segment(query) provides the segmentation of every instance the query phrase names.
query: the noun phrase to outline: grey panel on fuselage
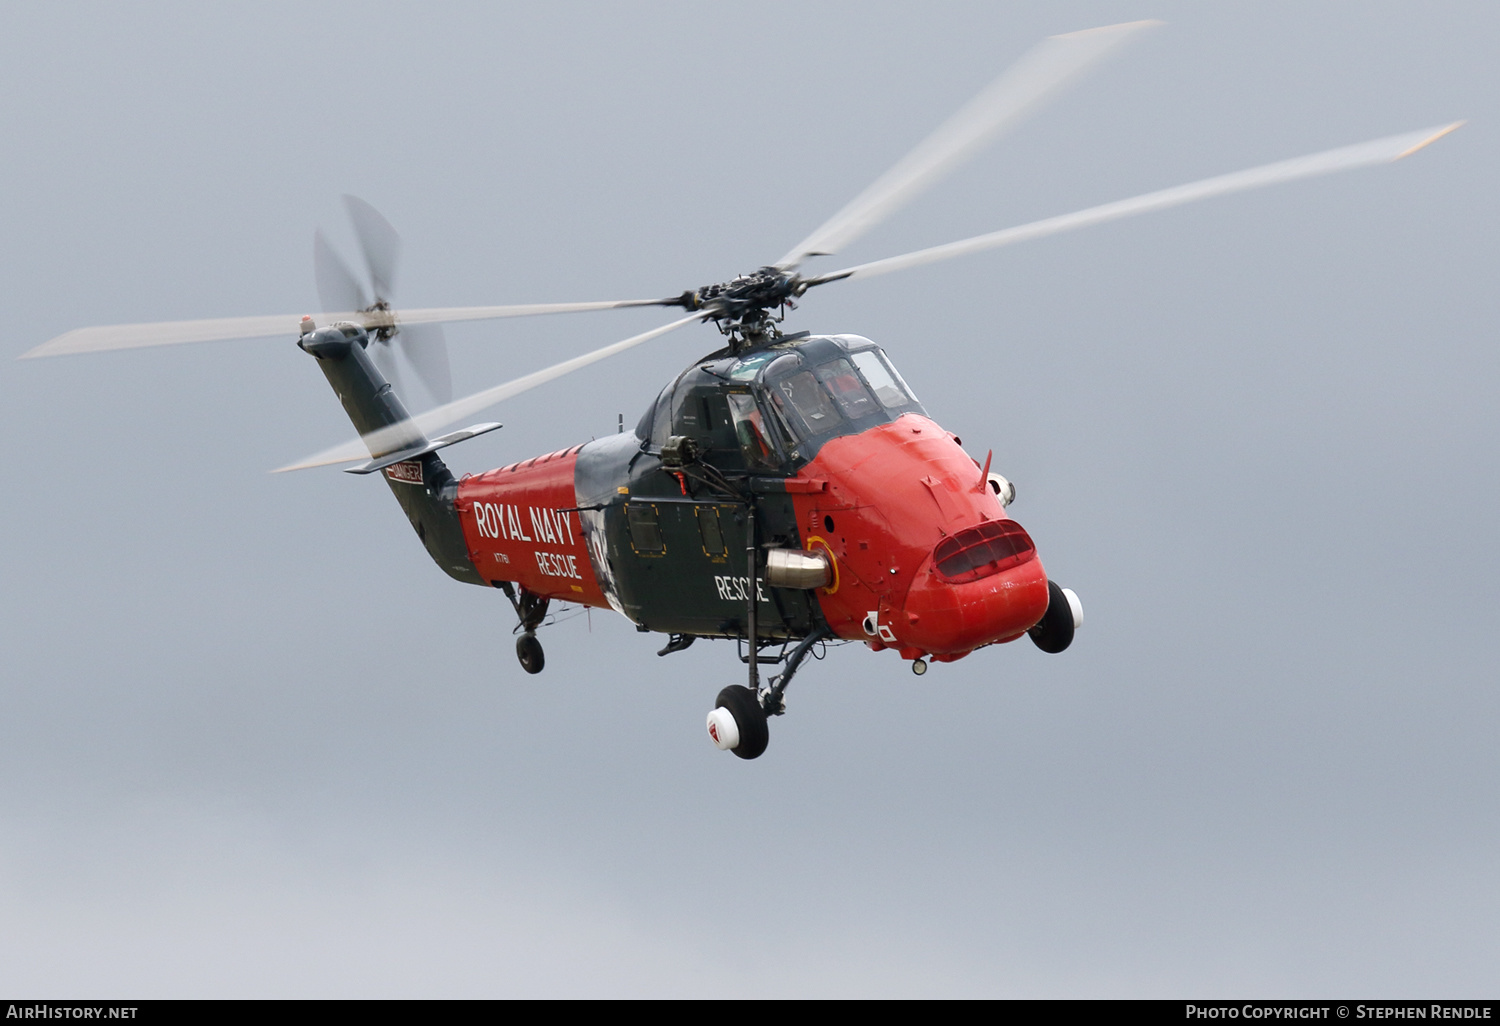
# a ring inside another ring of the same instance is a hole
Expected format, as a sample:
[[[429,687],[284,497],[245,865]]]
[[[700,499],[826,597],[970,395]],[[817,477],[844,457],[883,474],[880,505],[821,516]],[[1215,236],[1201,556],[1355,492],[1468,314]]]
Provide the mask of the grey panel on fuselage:
[[[629,463],[641,450],[641,439],[633,432],[622,432],[588,442],[577,453],[575,468],[575,493],[579,507],[601,506],[614,501],[617,495],[617,488],[623,484]]]
[[[626,478],[631,459],[640,453],[641,441],[633,432],[622,432],[583,444],[575,459],[575,496],[588,553],[595,577],[612,608],[629,617],[618,596],[617,578],[607,541],[605,509],[615,504],[618,498],[618,488]]]

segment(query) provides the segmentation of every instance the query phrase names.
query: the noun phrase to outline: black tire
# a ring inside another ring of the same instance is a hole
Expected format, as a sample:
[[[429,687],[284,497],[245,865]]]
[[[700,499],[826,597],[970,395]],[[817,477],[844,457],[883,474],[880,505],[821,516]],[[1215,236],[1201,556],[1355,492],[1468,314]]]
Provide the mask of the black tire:
[[[740,735],[740,743],[731,751],[737,756],[744,759],[755,759],[765,752],[769,741],[769,732],[767,718],[755,692],[745,686],[730,686],[722,690],[717,697],[715,705],[725,709],[733,716]]]
[[[1028,634],[1039,649],[1050,654],[1060,653],[1067,649],[1073,640],[1075,630],[1071,608],[1062,588],[1055,582],[1049,580],[1049,604],[1043,618],[1029,630]]]
[[[517,656],[524,670],[530,674],[538,674],[543,670],[545,663],[543,648],[534,634],[529,632],[521,635],[517,640],[516,648]]]

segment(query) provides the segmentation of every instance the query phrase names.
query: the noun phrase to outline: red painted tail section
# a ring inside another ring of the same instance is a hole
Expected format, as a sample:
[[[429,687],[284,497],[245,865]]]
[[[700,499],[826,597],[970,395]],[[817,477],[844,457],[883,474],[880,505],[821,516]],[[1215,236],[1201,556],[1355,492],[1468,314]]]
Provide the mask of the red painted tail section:
[[[516,582],[537,595],[605,608],[609,606],[592,571],[579,515],[571,509],[577,505],[574,478],[578,446],[463,479],[458,486],[458,510],[471,561],[481,576],[491,583],[502,580]]]

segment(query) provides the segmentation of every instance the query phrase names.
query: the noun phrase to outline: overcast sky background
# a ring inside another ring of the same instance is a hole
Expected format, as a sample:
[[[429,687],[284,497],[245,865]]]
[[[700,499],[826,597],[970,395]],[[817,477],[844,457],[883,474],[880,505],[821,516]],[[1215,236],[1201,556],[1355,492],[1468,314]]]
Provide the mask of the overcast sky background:
[[[432,565],[382,483],[332,472],[265,473],[349,435],[324,378],[290,338],[7,364],[0,376],[0,430],[10,443],[0,517],[0,991],[19,996],[517,996],[521,995],[1490,996],[1500,983],[1500,699],[1494,654],[1500,591],[1496,314],[1500,9],[1488,3],[1135,3],[839,5],[10,6],[0,36],[0,282],[7,358],[78,325],[315,310],[310,238],[319,225],[354,259],[340,193],[368,199],[404,234],[400,302],[420,306],[668,296],[775,260],[1042,36],[1144,17],[1168,22],[842,256],[868,260],[1278,159],[1468,117],[1466,128],[1402,163],[1218,200],[808,296],[787,327],[864,334],[883,344],[934,416],[1019,485],[1013,513],[1035,538],[1050,575],[1080,593],[1089,618],[1071,651],[1051,658],[1023,640],[914,677],[896,657],[845,645],[800,674],[764,758],[748,764],[711,747],[702,719],[741,666],[722,642],[658,660],[660,640],[598,611],[545,629],[546,673],[519,670],[504,596],[451,582]],[[447,451],[455,472],[476,471],[611,432],[718,335],[693,327],[511,401],[496,412],[506,429]],[[670,319],[634,311],[450,328],[460,394],[517,375]]]

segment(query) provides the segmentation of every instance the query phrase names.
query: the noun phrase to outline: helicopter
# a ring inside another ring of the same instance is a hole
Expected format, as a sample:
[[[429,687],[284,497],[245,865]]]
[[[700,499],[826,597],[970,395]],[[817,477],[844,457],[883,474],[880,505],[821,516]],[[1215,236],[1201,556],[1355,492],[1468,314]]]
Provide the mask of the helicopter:
[[[715,747],[754,760],[768,749],[771,719],[786,712],[785,692],[808,655],[827,643],[854,642],[898,655],[916,673],[1025,636],[1048,654],[1066,651],[1084,622],[1079,595],[1048,577],[1032,538],[1009,513],[1016,486],[933,420],[882,347],[861,335],[782,331],[786,318],[815,287],[877,276],[1212,197],[1405,158],[1460,126],[1458,122],[1268,164],[888,258],[815,274],[807,262],[836,254],[1049,99],[1158,23],[1134,22],[1050,37],[1028,52],[859,195],[775,262],[735,278],[655,299],[398,310],[392,300],[400,242],[394,228],[369,203],[345,196],[367,274],[352,272],[319,232],[314,237],[314,268],[323,313],[77,328],[23,354],[24,358],[228,339],[286,336],[318,364],[360,437],[277,469],[286,471],[345,464],[352,475],[381,474],[430,557],[451,579],[503,592],[517,617],[516,656],[526,673],[542,673],[546,660],[538,634],[555,602],[615,610],[643,631],[665,635],[664,657],[706,638],[736,641],[747,682],[721,689],[705,723]],[[713,323],[723,342],[668,382],[634,427],[478,474],[454,477],[440,450],[502,427],[491,421],[448,429],[513,396],[692,324]],[[442,323],[651,306],[682,310],[670,323],[455,400]],[[413,414],[409,370],[436,405]]]

